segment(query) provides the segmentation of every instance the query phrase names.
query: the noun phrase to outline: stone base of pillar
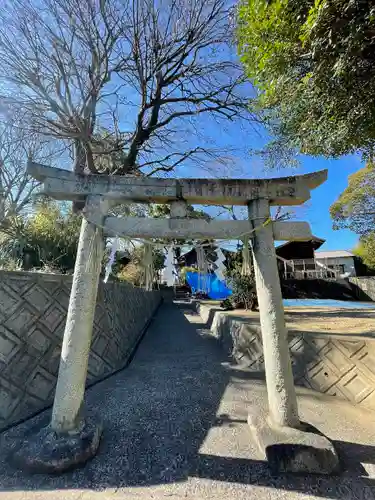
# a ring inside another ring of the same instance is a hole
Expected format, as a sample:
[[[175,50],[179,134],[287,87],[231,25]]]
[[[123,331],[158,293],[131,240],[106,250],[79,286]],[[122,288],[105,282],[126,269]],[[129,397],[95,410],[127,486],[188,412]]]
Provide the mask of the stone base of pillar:
[[[96,455],[99,445],[103,429],[102,422],[96,417],[91,415],[86,417],[82,429],[76,433],[57,433],[49,427],[42,428],[38,433],[28,437],[10,456],[11,463],[18,468],[33,473],[60,473],[74,468],[83,464]]]
[[[275,474],[288,472],[297,473],[330,474],[338,473],[339,468],[339,460],[333,445],[330,440],[319,432],[316,428],[309,424],[301,422],[301,429],[296,429],[289,427],[277,427],[270,424],[267,413],[258,411],[258,413],[249,414],[248,421],[251,431],[260,449],[266,455],[271,471]]]

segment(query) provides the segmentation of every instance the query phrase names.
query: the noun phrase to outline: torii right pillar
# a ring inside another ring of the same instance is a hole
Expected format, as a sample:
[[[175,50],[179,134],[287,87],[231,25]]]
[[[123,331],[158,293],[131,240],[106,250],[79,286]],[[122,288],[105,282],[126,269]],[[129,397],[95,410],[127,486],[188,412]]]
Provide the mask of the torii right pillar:
[[[334,447],[330,441],[310,425],[299,421],[297,402],[288,342],[288,334],[285,323],[283,303],[274,243],[273,226],[269,221],[270,213],[269,202],[265,199],[257,199],[250,202],[248,206],[250,222],[258,229],[252,234],[252,247],[256,284],[260,315],[268,400],[268,409],[266,413],[258,408],[249,415],[248,421],[251,429],[261,450],[266,456],[270,466],[274,472],[303,472],[331,474],[337,470],[339,462]]]

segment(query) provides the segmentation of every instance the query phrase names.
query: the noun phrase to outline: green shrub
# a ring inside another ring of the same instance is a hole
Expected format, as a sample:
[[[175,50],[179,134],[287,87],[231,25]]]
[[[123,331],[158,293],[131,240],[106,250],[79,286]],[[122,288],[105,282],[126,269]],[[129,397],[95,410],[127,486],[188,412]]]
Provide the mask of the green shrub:
[[[58,269],[65,272],[73,271],[75,262],[82,217],[72,212],[70,207],[64,212],[56,202],[47,201],[40,204],[34,216],[27,222],[26,226],[27,248],[34,251],[39,259],[42,265]]]
[[[197,268],[196,268],[189,266],[184,266],[186,267],[182,267],[180,271],[180,275],[181,281],[182,283],[186,283],[186,274],[189,272],[198,272]]]
[[[231,300],[235,308],[243,308],[251,310],[255,310],[257,306],[257,298],[254,280],[253,281],[252,276],[244,276],[238,275],[231,278],[229,282],[233,292]]]
[[[229,300],[230,300],[234,308],[242,308],[251,310],[255,310],[257,307],[257,296],[256,292],[254,271],[252,264],[250,267],[250,274],[246,275],[242,275],[242,256],[240,252],[238,252],[238,258],[233,261],[232,266],[226,273],[227,283],[233,292]],[[224,307],[229,309],[229,305],[227,302]]]
[[[62,272],[68,272],[73,271],[75,262],[81,223],[81,217],[73,213],[70,207],[62,205],[48,199],[44,199],[36,205],[34,214],[30,217],[20,216],[14,217],[1,236],[1,261],[16,261],[21,263],[22,268],[47,268]]]

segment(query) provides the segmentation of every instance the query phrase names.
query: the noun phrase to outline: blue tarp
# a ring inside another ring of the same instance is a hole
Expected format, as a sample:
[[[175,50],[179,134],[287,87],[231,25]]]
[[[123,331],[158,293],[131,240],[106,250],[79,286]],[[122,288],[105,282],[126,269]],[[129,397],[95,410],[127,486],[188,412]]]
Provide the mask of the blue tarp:
[[[193,293],[200,292],[208,293],[207,294],[211,299],[216,300],[223,300],[232,295],[232,291],[227,286],[225,282],[219,280],[214,274],[210,274],[202,275],[196,272],[186,272],[186,280],[191,288]]]

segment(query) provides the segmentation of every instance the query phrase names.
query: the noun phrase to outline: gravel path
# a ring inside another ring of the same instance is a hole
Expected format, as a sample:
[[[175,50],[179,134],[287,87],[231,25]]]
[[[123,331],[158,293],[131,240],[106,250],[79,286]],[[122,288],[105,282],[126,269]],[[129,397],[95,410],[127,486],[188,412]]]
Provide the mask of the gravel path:
[[[375,499],[375,428],[373,414],[301,388],[299,394],[301,418],[310,422],[337,441],[337,446],[345,460],[344,470],[341,477],[271,476],[266,464],[254,446],[246,423],[247,409],[250,405],[266,405],[265,383],[253,374],[230,364],[214,340],[205,336],[200,320],[187,305],[175,305],[166,303],[162,307],[141,344],[130,366],[125,370],[90,389],[87,393],[87,404],[101,413],[105,423],[105,432],[98,456],[82,469],[60,476],[27,476],[8,467],[6,456],[14,440],[48,423],[48,412],[2,435],[0,439],[0,500],[129,499],[249,500],[256,499]]]

